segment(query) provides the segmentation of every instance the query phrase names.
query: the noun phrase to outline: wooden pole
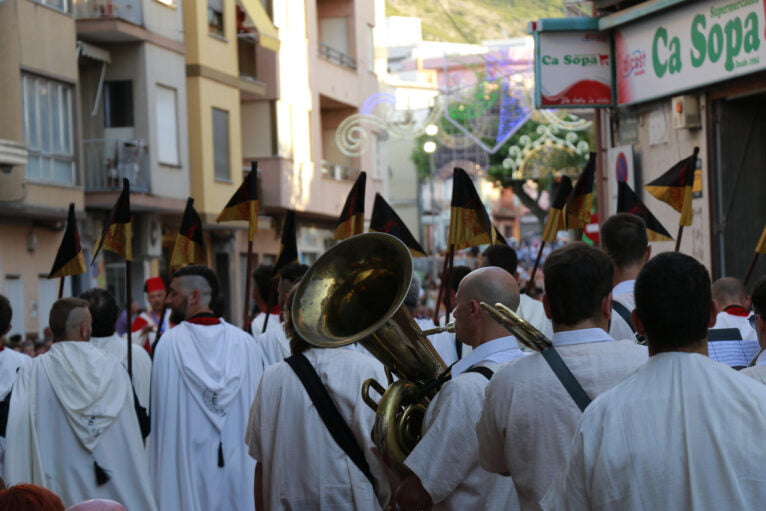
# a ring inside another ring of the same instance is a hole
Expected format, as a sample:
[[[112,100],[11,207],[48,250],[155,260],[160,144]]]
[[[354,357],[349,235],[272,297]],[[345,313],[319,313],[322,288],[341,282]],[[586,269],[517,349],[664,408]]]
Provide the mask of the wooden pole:
[[[62,299],[63,298],[63,294],[65,282],[65,276],[61,276],[59,285],[58,294],[58,299]]]
[[[250,319],[250,301],[251,297],[252,269],[253,240],[249,239],[247,252],[246,275],[246,291],[244,303],[243,320],[243,330],[249,331]]]
[[[127,366],[129,377],[132,383],[132,326],[131,315],[132,293],[131,284],[132,280],[131,263],[128,259],[125,260],[126,280],[127,321],[127,337],[126,335],[127,343]]]
[[[744,279],[744,285],[746,286],[751,276],[757,262],[758,258],[760,254],[756,251],[752,260],[746,275]]]
[[[539,250],[529,279],[526,286],[525,291],[528,296],[534,284],[535,275],[536,275],[546,241],[542,241]]]
[[[278,283],[278,279],[276,275],[275,275],[271,282],[267,299],[267,310],[265,311],[266,317],[265,317],[261,333],[265,333],[271,313],[271,311],[274,306],[274,298],[277,293],[278,289],[275,289],[275,282]]]
[[[683,231],[683,226],[679,225],[678,235],[677,233],[675,248],[675,252],[679,252],[682,237]]]
[[[155,335],[154,341],[150,345],[151,353],[152,357],[157,344],[162,334],[162,328],[166,314],[167,309],[167,305],[163,301],[163,306],[160,318],[157,327],[157,331]]]

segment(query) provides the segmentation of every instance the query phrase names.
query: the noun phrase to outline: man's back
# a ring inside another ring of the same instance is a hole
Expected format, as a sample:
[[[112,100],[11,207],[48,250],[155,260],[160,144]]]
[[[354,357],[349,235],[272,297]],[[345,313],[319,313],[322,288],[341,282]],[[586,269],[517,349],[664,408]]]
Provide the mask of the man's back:
[[[510,473],[516,485],[522,509],[539,509],[538,503],[559,467],[566,459],[573,434],[582,415],[579,409],[540,354],[534,354],[502,367],[490,382],[485,399],[484,409],[476,429],[479,438],[480,462],[484,468],[497,473]],[[645,362],[647,358],[646,347],[608,340],[559,346],[558,351],[589,397],[594,398],[616,384]],[[609,338],[603,330],[592,329],[578,332],[600,332],[603,338]],[[553,336],[555,345],[560,334]]]
[[[766,387],[700,354],[672,352],[653,355],[644,367],[592,403],[585,413],[572,446],[572,454],[546,496],[543,508],[550,510],[608,510],[683,509],[706,510],[762,509],[766,499],[766,451],[753,446],[753,435],[766,429]]]

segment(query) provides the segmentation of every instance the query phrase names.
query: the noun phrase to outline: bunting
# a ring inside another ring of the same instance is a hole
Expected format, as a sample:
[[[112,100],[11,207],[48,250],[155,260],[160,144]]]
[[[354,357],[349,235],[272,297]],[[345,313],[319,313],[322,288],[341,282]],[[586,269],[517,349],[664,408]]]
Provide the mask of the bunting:
[[[448,245],[454,245],[455,250],[486,244],[496,244],[498,232],[491,222],[488,214],[477,192],[471,179],[463,169],[455,167],[453,175],[453,187],[451,205],[451,213],[448,240]]]
[[[690,226],[692,222],[692,200],[694,176],[699,149],[695,147],[691,156],[680,161],[658,178],[644,186],[646,190],[659,200],[668,204],[681,214],[679,221],[679,226]]]
[[[200,217],[193,206],[194,199],[189,197],[187,201],[180,228],[172,253],[169,265],[171,269],[176,269],[191,264],[207,264],[202,228],[202,222]]]
[[[249,222],[248,241],[252,241],[258,229],[258,220],[259,202],[257,188],[257,162],[251,162],[251,172],[245,177],[243,182],[230,199],[216,219],[216,222],[244,220]]]
[[[618,181],[617,213],[624,212],[634,214],[643,219],[646,225],[647,237],[648,241],[672,241],[673,239],[669,232],[665,229],[653,214],[649,210],[625,181]]]
[[[68,213],[68,219],[66,229],[52,267],[48,276],[49,279],[81,274],[86,271],[86,265],[83,254],[76,220],[74,203],[70,203]]]
[[[386,233],[393,235],[403,242],[409,248],[412,257],[424,257],[427,255],[422,247],[411,233],[405,224],[393,209],[380,194],[376,194],[369,229],[371,231]]]
[[[364,207],[366,187],[366,172],[361,172],[350,191],[336,225],[334,236],[335,240],[343,240],[352,236],[363,232],[364,224]]]
[[[125,260],[132,261],[132,225],[130,207],[130,195],[129,182],[127,178],[123,178],[123,188],[115,204],[110,212],[108,221],[102,232],[91,262],[92,265],[101,249],[108,250],[122,256]]]

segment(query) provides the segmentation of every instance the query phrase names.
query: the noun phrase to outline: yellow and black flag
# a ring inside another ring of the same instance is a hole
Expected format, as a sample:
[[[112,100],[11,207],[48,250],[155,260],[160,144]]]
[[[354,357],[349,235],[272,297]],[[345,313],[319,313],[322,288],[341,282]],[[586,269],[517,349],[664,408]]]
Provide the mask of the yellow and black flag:
[[[182,219],[180,229],[173,249],[169,266],[172,270],[191,264],[206,264],[207,260],[202,229],[202,221],[193,206],[194,199],[189,196]]]
[[[448,245],[454,245],[455,250],[486,244],[495,244],[497,240],[497,230],[491,222],[488,214],[477,192],[471,179],[463,169],[455,167],[453,175],[453,187],[451,203],[451,213],[448,240]]]
[[[755,252],[761,254],[766,254],[766,226],[765,226],[762,232],[759,240],[758,243],[755,248]]]
[[[69,207],[67,224],[65,232],[54,262],[48,277],[50,279],[81,274],[86,271],[86,265],[82,251],[79,233],[77,227],[74,203],[70,203]]]
[[[424,257],[427,255],[422,247],[411,233],[405,224],[393,209],[380,194],[376,194],[369,229],[371,231],[386,233],[393,235],[403,242],[409,248],[412,257]]]
[[[289,264],[298,260],[298,255],[296,237],[295,214],[294,210],[287,210],[281,236],[280,251],[274,266],[274,276],[278,275],[282,268]]]
[[[257,188],[257,162],[251,162],[251,171],[245,178],[243,182],[228,202],[217,218],[215,222],[228,221],[244,220],[249,222],[248,241],[252,241],[258,228],[258,218],[259,204]]]
[[[672,241],[673,239],[669,233],[643,203],[636,194],[625,181],[618,181],[617,213],[632,213],[643,219],[646,225],[647,237],[648,241]]]
[[[658,178],[644,186],[646,190],[659,200],[668,204],[681,214],[679,221],[679,226],[690,226],[692,222],[692,200],[694,176],[699,149],[695,147],[692,155],[680,161]]]
[[[568,200],[566,207],[566,219],[568,229],[583,229],[591,220],[591,212],[593,200],[596,163],[596,152],[591,152],[587,163],[582,173],[579,177]]]
[[[547,242],[552,242],[556,240],[558,231],[566,229],[566,217],[565,208],[568,201],[573,190],[573,186],[570,178],[565,175],[561,177],[556,194],[548,212],[542,236],[542,241]]]
[[[364,207],[366,187],[366,172],[361,171],[350,191],[336,225],[334,236],[335,240],[342,240],[363,232],[364,224]]]
[[[129,196],[130,196],[129,183],[128,178],[123,178],[123,189],[110,213],[108,222],[103,230],[92,259],[91,263],[92,265],[101,249],[113,252],[121,256],[126,260],[132,260],[132,225]]]

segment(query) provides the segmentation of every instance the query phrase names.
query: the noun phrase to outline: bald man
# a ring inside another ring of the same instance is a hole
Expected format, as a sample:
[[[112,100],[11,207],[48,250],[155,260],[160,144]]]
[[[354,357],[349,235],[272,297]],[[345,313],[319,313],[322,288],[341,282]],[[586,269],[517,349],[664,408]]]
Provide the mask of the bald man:
[[[713,301],[718,312],[713,329],[735,328],[739,330],[743,340],[757,340],[757,334],[749,322],[751,301],[747,295],[743,281],[734,277],[723,277],[715,281],[712,286]]]
[[[515,339],[480,307],[481,302],[502,303],[515,311],[519,305],[519,289],[513,276],[503,269],[496,267],[484,267],[469,273],[461,282],[456,295],[456,306],[453,312],[457,339],[472,348],[471,352],[452,367],[452,378],[442,388],[428,407],[424,420],[421,440],[405,460],[405,464],[414,473],[398,486],[395,497],[400,509],[416,511],[429,508],[436,510],[492,509],[519,510],[518,498],[511,479],[487,472],[479,466],[477,438],[473,427],[480,416],[485,389],[497,366],[523,357],[525,353],[520,350]]]

